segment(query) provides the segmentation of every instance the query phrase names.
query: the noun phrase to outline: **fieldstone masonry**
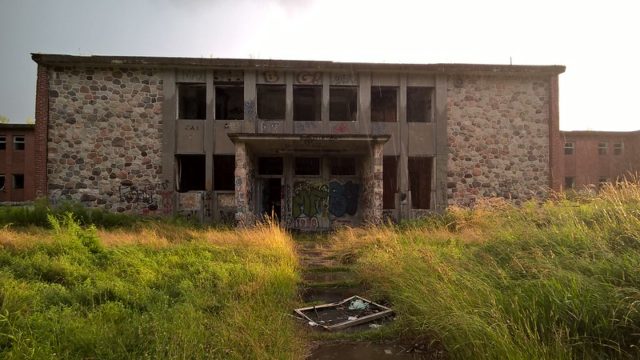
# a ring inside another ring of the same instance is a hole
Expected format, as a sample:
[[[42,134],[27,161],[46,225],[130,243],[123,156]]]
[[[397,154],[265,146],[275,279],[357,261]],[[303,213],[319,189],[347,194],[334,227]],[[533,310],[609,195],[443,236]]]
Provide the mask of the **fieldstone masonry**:
[[[55,67],[49,71],[49,109],[47,170],[49,197],[53,203],[66,199],[79,201],[88,206],[98,206],[112,211],[145,213],[163,212],[170,198],[164,194],[167,190],[160,180],[161,168],[162,125],[161,106],[163,99],[163,81],[151,70]]]
[[[488,77],[451,77],[448,82],[448,139],[449,147],[447,181],[448,204],[465,206],[472,205],[481,197],[503,197],[517,202],[535,197],[543,197],[547,194],[549,186],[549,87],[547,79]]]

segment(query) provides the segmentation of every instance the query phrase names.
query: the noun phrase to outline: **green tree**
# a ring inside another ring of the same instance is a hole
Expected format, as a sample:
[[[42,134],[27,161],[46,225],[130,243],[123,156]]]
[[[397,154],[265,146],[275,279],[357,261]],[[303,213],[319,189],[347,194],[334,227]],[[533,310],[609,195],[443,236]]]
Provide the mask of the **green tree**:
[[[0,115],[0,124],[5,124],[9,123],[9,118],[3,115]]]

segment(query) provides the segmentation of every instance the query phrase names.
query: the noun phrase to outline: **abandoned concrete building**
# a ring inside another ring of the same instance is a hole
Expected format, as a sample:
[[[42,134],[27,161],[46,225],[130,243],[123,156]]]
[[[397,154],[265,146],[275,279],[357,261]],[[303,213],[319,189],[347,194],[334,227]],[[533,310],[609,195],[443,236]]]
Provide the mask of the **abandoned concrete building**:
[[[456,204],[469,205],[483,197],[503,197],[517,201],[545,195],[562,184],[551,163],[562,155],[558,124],[558,75],[564,71],[564,66],[528,66],[448,64],[385,64],[271,60],[90,56],[33,54],[32,58],[38,65],[36,105],[36,191],[54,203],[67,198],[112,211],[162,215],[181,214],[205,221],[236,221],[249,224],[263,214],[274,214],[288,228],[310,230],[412,218]]]

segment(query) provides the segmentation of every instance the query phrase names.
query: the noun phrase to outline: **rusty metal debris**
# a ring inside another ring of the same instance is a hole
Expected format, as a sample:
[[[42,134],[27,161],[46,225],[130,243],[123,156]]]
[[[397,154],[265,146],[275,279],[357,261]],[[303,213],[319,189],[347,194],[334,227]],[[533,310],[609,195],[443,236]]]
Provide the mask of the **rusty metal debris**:
[[[393,315],[393,310],[389,308],[366,299],[359,296],[353,296],[338,302],[295,309],[294,312],[307,321],[310,326],[319,326],[329,331],[341,330],[350,327],[374,321],[389,316]]]

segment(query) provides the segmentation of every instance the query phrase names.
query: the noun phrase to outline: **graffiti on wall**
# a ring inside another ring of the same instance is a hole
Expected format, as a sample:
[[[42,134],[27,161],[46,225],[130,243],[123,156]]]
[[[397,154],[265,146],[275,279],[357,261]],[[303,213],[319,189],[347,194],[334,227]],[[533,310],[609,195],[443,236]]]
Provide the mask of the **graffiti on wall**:
[[[122,181],[118,189],[119,199],[122,202],[130,204],[142,204],[146,205],[147,209],[153,211],[160,209],[164,213],[167,206],[164,194],[168,187],[168,180],[159,184],[135,185],[130,181],[124,180],[126,181]]]
[[[350,215],[352,216],[356,214],[358,208],[358,204],[360,189],[360,185],[349,181],[343,184],[337,181],[331,181],[329,184],[329,213],[336,217],[342,217],[346,215]]]
[[[325,184],[316,184],[308,182],[296,182],[294,185],[292,201],[292,216],[294,219],[302,216],[309,217],[321,216],[326,213],[328,194],[328,186]]]

